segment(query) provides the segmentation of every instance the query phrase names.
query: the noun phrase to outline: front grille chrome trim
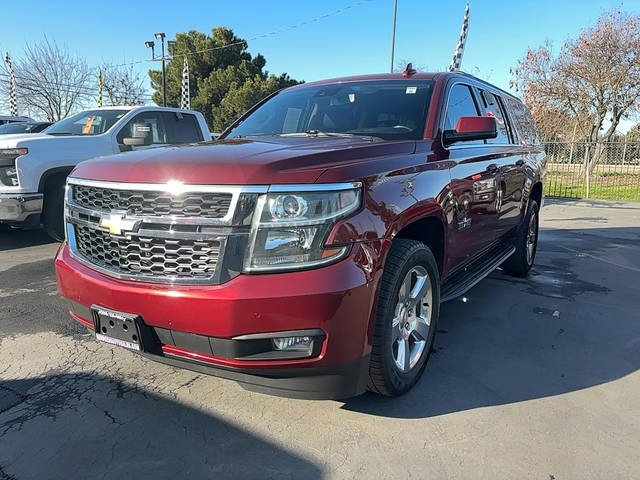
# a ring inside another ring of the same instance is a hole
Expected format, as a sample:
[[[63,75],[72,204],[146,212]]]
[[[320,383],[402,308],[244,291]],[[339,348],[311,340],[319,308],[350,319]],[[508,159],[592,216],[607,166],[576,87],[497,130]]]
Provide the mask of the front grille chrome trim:
[[[169,225],[182,224],[231,225],[239,198],[241,193],[251,193],[255,194],[266,193],[269,187],[265,185],[247,186],[238,186],[198,185],[167,182],[168,183],[133,183],[90,180],[68,177],[67,184],[118,190],[132,190],[171,193],[224,193],[233,195],[227,213],[223,218],[207,218],[169,215],[167,216],[127,215],[127,218],[145,219],[150,222]],[[70,207],[86,211],[82,213],[99,212],[79,205],[73,201],[70,194],[67,199]],[[106,210],[99,213],[105,214]]]

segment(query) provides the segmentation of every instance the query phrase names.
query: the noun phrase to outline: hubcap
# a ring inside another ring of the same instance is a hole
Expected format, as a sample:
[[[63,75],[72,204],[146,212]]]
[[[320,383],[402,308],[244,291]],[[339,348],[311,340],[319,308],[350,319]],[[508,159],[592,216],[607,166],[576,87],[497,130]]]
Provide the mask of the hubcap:
[[[425,349],[430,330],[432,307],[432,292],[430,278],[424,266],[416,266],[407,273],[400,287],[392,324],[392,352],[395,364],[400,371],[407,373],[418,363]]]
[[[534,210],[531,214],[528,227],[526,242],[526,248],[528,265],[532,263],[534,254],[537,237],[537,230],[538,226],[537,221],[537,216]]]

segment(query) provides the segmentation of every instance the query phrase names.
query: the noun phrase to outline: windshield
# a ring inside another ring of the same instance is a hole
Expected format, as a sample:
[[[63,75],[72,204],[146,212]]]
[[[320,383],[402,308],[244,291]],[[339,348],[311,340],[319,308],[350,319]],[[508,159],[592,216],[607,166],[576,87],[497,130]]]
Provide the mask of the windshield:
[[[377,81],[350,82],[302,88],[280,92],[262,105],[229,133],[226,138],[236,138],[263,135],[309,134],[313,136],[334,133],[373,136],[388,140],[423,139],[427,112],[433,87],[433,81],[388,80]]]
[[[86,111],[60,121],[48,128],[45,133],[51,135],[98,135],[106,132],[121,118],[129,111],[127,110],[93,110]]]

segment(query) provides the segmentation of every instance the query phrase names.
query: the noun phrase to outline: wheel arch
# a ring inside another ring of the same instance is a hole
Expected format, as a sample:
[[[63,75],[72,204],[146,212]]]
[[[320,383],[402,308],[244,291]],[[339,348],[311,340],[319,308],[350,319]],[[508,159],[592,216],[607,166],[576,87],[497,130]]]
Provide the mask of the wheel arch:
[[[73,166],[63,166],[59,167],[55,167],[45,171],[41,176],[39,181],[38,188],[38,193],[44,193],[47,184],[50,180],[58,178],[64,176],[65,178],[72,172],[75,167]]]
[[[392,240],[396,238],[413,239],[421,242],[428,246],[432,252],[436,260],[440,276],[443,274],[444,261],[446,253],[446,231],[444,223],[440,215],[436,212],[419,218],[414,219],[406,224],[393,236]]]

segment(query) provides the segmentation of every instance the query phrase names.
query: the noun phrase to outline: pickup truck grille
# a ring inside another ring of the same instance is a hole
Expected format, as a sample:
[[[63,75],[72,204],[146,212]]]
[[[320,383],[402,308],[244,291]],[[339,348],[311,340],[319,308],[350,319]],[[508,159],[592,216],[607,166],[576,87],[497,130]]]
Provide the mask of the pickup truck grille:
[[[180,216],[190,216],[208,218],[223,218],[229,210],[232,198],[231,193],[189,192],[176,197],[169,192],[105,188],[91,186],[77,185],[73,187],[73,199],[77,204],[90,209],[105,210],[122,210],[133,215]]]
[[[142,281],[177,284],[218,284],[238,274],[242,267],[242,255],[248,239],[248,228],[258,195],[267,191],[267,186],[245,187],[182,185],[178,189],[168,184],[141,184],[106,182],[77,179],[69,177],[65,202],[66,233],[71,253],[77,260],[100,272],[119,278]],[[224,255],[227,248],[234,253],[228,258]],[[226,258],[226,267],[221,267]]]

